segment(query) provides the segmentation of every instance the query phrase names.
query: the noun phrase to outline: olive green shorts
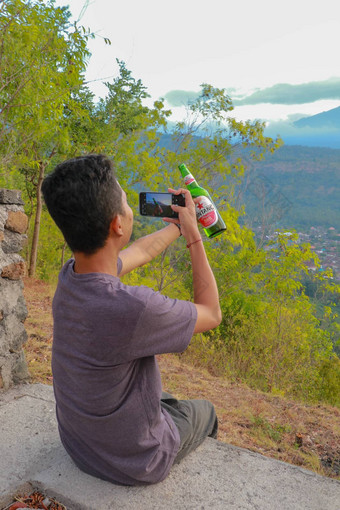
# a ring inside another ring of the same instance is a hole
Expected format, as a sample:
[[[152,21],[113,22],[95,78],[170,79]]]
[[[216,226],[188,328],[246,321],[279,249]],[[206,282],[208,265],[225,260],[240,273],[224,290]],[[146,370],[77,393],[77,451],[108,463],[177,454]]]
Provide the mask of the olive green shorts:
[[[179,431],[180,437],[180,446],[177,454],[174,463],[178,463],[187,455],[201,444],[206,437],[217,438],[218,422],[215,410],[213,404],[207,400],[178,400],[168,393],[162,392],[161,404],[162,408],[168,412],[173,420]]]

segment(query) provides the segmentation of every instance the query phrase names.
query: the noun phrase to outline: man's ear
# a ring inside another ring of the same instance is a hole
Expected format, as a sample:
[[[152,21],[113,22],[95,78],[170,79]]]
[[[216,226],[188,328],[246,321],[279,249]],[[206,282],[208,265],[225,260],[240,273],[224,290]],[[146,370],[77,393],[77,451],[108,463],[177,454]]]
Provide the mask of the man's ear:
[[[110,224],[110,231],[120,237],[121,236],[123,235],[122,223],[121,219],[121,215],[117,214]]]

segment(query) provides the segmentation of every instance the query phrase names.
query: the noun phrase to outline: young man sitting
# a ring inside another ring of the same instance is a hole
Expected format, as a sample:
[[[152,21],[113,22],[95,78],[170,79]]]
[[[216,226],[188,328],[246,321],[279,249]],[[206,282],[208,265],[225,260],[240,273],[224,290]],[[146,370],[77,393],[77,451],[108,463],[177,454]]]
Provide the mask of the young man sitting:
[[[89,155],[64,162],[45,178],[42,189],[47,208],[75,256],[62,268],[53,302],[54,332],[52,356],[53,380],[60,437],[65,448],[78,467],[85,472],[110,482],[129,485],[158,483],[167,476],[172,465],[198,446],[208,436],[217,437],[217,418],[212,404],[205,400],[178,401],[170,395],[162,392],[160,375],[155,355],[163,353],[182,352],[187,348],[193,334],[209,330],[217,326],[221,320],[217,286],[206,256],[197,225],[194,203],[188,190],[170,191],[185,194],[185,207],[172,206],[179,214],[179,220],[167,219],[169,224],[161,230],[139,239],[126,248],[133,229],[133,214],[124,192],[115,177],[110,160],[102,155]],[[122,283],[119,277],[150,261],[182,234],[190,250],[193,278],[194,302],[171,299],[145,286],[129,286]]]

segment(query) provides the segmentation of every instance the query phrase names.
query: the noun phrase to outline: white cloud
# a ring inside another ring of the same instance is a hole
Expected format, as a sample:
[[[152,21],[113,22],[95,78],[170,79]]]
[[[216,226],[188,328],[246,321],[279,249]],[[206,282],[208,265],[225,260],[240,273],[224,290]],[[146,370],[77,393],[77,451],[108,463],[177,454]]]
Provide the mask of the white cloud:
[[[242,0],[238,2],[191,0],[173,0],[170,5],[154,0],[127,0],[123,2],[110,2],[106,0],[92,0],[82,20],[83,25],[90,27],[102,37],[110,37],[112,45],[106,46],[100,37],[89,43],[93,54],[87,75],[90,81],[117,74],[115,58],[123,59],[136,78],[140,78],[154,99],[164,95],[169,90],[198,90],[201,83],[206,82],[220,88],[244,90],[268,87],[278,83],[298,83],[323,80],[338,74],[338,61],[337,52],[340,45],[340,34],[338,18],[338,0],[323,0],[322,4],[313,0],[287,0],[282,4],[276,4],[269,0]],[[77,17],[85,0],[57,0],[57,4],[68,4]],[[97,80],[91,86],[96,95],[103,96],[107,89]],[[286,110],[282,108],[282,116]]]

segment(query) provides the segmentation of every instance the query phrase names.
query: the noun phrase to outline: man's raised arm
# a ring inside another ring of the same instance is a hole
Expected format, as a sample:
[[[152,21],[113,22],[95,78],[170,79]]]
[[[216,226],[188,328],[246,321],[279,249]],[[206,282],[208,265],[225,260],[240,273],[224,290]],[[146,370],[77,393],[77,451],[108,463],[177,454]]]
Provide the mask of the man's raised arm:
[[[180,230],[176,225],[172,224],[165,226],[164,228],[153,233],[140,238],[132,243],[130,246],[120,252],[119,255],[122,261],[122,269],[119,275],[120,277],[136,268],[144,265],[152,260],[161,253],[176,239],[180,236]]]
[[[219,301],[219,294],[215,278],[206,255],[202,240],[198,228],[196,217],[195,204],[188,190],[182,189],[176,191],[169,189],[172,193],[178,194],[182,192],[185,196],[185,207],[174,205],[171,206],[174,211],[178,212],[183,236],[187,242],[187,246],[190,252],[192,266],[194,301],[197,311],[197,318],[194,333],[203,332],[215,328],[220,324],[222,317]],[[179,220],[166,219],[173,223]]]

